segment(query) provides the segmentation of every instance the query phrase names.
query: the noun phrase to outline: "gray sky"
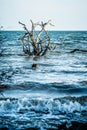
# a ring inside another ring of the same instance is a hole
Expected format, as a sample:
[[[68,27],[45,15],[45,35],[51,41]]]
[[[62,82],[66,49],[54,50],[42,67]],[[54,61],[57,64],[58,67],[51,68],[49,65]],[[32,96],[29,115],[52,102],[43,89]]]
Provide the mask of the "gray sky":
[[[53,30],[87,30],[87,0],[0,0],[0,26],[4,26],[4,29],[13,30],[11,29],[15,30],[22,29],[22,28],[18,23],[18,21],[20,21],[28,25],[30,25],[30,19],[31,19],[36,22],[39,21],[43,21],[45,22],[51,19],[53,24],[56,26],[54,27],[48,26],[48,28],[46,29]]]

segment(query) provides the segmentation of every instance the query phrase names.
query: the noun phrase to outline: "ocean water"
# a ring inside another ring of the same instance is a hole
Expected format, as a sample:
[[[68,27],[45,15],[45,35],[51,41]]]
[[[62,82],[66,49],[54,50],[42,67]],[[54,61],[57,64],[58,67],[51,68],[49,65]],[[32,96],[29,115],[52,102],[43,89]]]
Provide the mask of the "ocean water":
[[[55,50],[48,51],[45,56],[37,57],[30,57],[24,54],[22,50],[22,44],[19,38],[23,33],[22,31],[1,31],[0,34],[0,129],[5,128],[9,130],[25,130],[30,129],[30,130],[34,129],[41,130],[63,130],[71,128],[77,130],[77,129],[73,127],[79,123],[81,127],[78,127],[78,130],[83,127],[87,128],[87,31],[50,31],[48,32],[51,38],[51,43],[57,46],[56,47]],[[32,64],[38,64],[38,69],[32,69]]]

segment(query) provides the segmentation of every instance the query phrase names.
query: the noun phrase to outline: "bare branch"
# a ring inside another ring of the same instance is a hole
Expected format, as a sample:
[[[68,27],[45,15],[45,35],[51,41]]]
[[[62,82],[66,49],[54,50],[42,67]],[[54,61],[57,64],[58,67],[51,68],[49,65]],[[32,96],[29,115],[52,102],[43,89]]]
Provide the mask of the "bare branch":
[[[34,23],[31,19],[30,21],[32,25],[31,27],[31,31],[29,31],[25,24],[24,24],[21,22],[18,23],[21,24],[26,32],[24,34],[20,39],[22,41],[23,45],[23,50],[25,54],[31,55],[31,54],[36,56],[40,56],[41,54],[41,56],[46,54],[47,50],[51,48],[50,45],[50,37],[48,33],[45,29],[45,28],[48,24],[50,25],[52,25],[51,22],[51,20],[47,21],[49,22],[42,23],[44,22],[38,23],[40,22]],[[40,26],[41,30],[36,34],[35,32],[35,28],[36,26]]]

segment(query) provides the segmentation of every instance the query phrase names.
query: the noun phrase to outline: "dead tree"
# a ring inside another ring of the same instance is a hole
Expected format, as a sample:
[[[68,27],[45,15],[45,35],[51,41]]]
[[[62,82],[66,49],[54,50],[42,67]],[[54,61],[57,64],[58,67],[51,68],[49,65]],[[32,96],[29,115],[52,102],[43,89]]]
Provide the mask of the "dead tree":
[[[39,23],[40,22],[36,23],[35,23],[31,20],[30,20],[32,27],[31,25],[31,30],[29,30],[26,26],[26,25],[21,22],[18,23],[21,24],[23,27],[25,31],[23,35],[23,36],[20,37],[21,42],[22,40],[23,46],[23,50],[25,54],[37,56],[41,56],[45,55],[48,50],[49,48],[49,50],[53,48],[52,44],[51,46],[50,43],[50,37],[48,33],[45,29],[45,28],[48,24],[52,25],[50,19],[48,22],[44,23],[43,22]],[[40,27],[40,31],[37,31],[35,30],[38,25]]]
[[[4,29],[3,28],[3,26],[0,26],[0,30]]]

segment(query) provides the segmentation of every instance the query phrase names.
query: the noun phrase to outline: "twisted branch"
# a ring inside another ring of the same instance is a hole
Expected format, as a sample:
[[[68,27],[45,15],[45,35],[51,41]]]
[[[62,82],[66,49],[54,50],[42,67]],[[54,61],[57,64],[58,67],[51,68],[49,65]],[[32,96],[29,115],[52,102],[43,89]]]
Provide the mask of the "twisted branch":
[[[22,43],[23,47],[23,50],[26,54],[31,55],[31,54],[36,56],[45,55],[47,51],[50,47],[50,37],[48,33],[45,29],[45,28],[48,24],[52,26],[54,25],[51,24],[51,20],[47,21],[49,22],[42,23],[44,22],[38,23],[40,22],[35,23],[31,20],[30,19],[31,25],[31,30],[29,30],[26,26],[26,25],[21,22],[18,23],[21,24],[23,27],[25,31],[24,35],[19,39],[21,40],[23,44]],[[37,35],[35,35],[35,30],[36,26],[39,26],[41,29]],[[45,34],[45,35],[42,34],[46,33]]]

